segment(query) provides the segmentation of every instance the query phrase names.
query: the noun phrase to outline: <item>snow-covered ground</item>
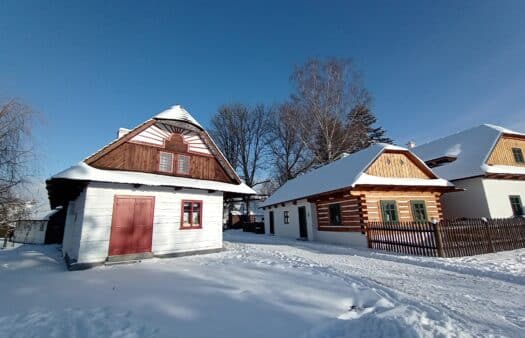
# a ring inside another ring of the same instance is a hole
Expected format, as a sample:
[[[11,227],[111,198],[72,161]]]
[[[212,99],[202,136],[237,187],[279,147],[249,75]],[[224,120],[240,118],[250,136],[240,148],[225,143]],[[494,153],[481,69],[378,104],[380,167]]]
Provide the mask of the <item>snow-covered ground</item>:
[[[24,245],[0,251],[0,337],[255,337],[377,337],[494,336],[523,337],[525,330],[525,249],[487,255],[454,259],[422,258],[359,250],[307,242],[292,241],[234,231],[225,232],[227,251],[216,254],[169,259],[151,259],[138,264],[106,266],[80,272],[66,272],[57,246],[36,246]]]

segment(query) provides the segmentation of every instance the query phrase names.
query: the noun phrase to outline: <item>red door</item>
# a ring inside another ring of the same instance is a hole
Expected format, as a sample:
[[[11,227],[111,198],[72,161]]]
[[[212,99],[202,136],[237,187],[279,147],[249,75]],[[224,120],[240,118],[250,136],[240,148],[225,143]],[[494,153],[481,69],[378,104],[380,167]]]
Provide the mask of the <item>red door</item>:
[[[109,256],[151,252],[153,223],[153,217],[155,197],[133,196],[115,196],[109,248]]]

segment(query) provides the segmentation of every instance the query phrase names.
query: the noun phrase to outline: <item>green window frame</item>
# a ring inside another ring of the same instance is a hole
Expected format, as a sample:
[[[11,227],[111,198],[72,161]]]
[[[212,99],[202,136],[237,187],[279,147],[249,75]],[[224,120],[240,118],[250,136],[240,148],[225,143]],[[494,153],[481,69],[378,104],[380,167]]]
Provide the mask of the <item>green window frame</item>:
[[[328,206],[329,212],[330,225],[340,225],[342,224],[341,209],[341,205],[338,203],[333,203],[335,204],[331,204]]]
[[[412,215],[413,221],[418,222],[427,222],[428,220],[428,215],[425,201],[421,200],[412,200],[414,201],[410,201],[411,205]]]
[[[521,164],[525,163],[525,160],[522,149],[520,148],[515,147],[513,148],[512,149],[513,155],[516,163],[521,163]]]
[[[381,200],[380,203],[383,221],[384,222],[399,222],[399,215],[397,207],[397,204],[395,200]]]
[[[509,196],[509,198],[511,205],[512,211],[514,216],[523,216],[524,214],[523,205],[521,199],[521,197],[517,195],[511,195],[513,196]]]

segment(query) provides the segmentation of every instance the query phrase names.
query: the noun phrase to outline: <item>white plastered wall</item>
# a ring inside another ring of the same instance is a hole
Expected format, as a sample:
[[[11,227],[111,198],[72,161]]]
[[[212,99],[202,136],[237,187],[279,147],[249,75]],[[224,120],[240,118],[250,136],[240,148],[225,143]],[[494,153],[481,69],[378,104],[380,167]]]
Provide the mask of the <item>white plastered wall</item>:
[[[513,217],[513,214],[510,201],[510,196],[520,196],[522,203],[525,203],[525,181],[496,179],[483,179],[483,186],[485,190],[485,194],[487,199],[491,218],[506,218]]]
[[[464,217],[471,218],[490,217],[490,213],[487,201],[487,198],[483,184],[483,179],[479,177],[474,178],[459,180],[453,182],[457,188],[465,189],[465,191],[457,192],[452,192],[443,194],[441,199],[444,219],[452,219]]]
[[[154,196],[155,200],[152,243],[152,252],[159,255],[222,248],[222,221],[223,197],[222,192],[211,192],[200,190],[186,189],[178,190],[168,187],[150,187],[144,186],[136,188],[131,185],[91,182],[87,188],[78,261],[80,263],[102,262],[107,258],[108,254],[112,220],[114,196],[118,195],[135,196]],[[199,200],[203,201],[202,221],[203,225],[202,229],[180,229],[181,206],[182,200]]]

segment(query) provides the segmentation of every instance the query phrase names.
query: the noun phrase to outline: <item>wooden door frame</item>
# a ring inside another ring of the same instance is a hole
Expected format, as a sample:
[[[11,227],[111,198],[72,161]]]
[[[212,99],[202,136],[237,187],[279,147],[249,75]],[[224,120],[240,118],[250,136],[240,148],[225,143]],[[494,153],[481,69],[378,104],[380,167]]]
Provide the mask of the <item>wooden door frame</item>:
[[[298,214],[299,232],[299,237],[302,238],[308,238],[308,234],[307,223],[308,223],[307,218],[307,214],[306,207],[304,206],[299,206],[297,210],[298,210]],[[304,236],[301,235],[301,234],[303,227],[301,223],[301,210],[304,210]]]
[[[275,234],[275,215],[273,211],[269,211],[269,228],[270,234]]]

